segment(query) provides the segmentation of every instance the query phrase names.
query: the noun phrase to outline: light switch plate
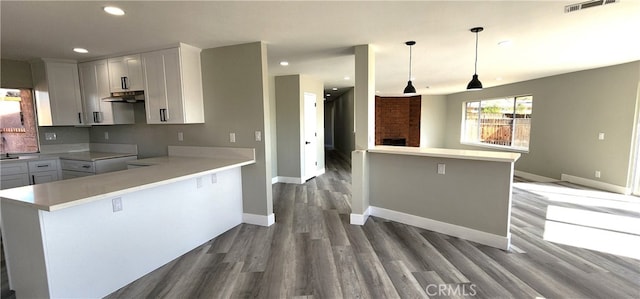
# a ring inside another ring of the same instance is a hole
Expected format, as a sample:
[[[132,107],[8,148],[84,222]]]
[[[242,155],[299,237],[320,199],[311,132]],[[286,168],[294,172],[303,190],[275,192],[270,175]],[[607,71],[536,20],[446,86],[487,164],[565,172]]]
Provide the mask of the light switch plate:
[[[598,140],[604,140],[605,138],[605,133],[602,132],[598,134]]]
[[[443,175],[445,174],[446,166],[445,164],[440,163],[439,165],[438,163],[437,169],[437,173]]]
[[[184,139],[184,137],[183,132],[179,132],[177,133],[178,139],[178,141],[183,141]]]
[[[262,140],[261,131],[255,131],[255,141],[261,142],[260,141]]]
[[[202,177],[198,177],[200,178],[196,178],[196,182],[197,188],[202,188],[203,186],[203,182]]]
[[[104,132],[104,139],[107,140],[109,139],[109,132]]]
[[[217,176],[214,172],[214,174],[211,174],[211,182],[212,184],[216,184],[217,182]]]
[[[113,212],[118,212],[123,210],[122,200],[119,196],[118,198],[113,198],[112,201],[112,206]]]
[[[231,143],[235,143],[236,141],[236,137],[235,133],[230,133],[230,141]]]

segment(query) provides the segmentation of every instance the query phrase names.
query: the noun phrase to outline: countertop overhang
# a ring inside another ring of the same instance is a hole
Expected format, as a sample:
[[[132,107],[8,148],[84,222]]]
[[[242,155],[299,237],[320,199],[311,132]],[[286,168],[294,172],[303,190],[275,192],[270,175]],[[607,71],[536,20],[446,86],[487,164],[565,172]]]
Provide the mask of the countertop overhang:
[[[2,201],[9,201],[46,211],[54,211],[102,199],[120,196],[128,193],[205,175],[255,163],[255,158],[246,158],[242,157],[234,158],[213,158],[199,157],[170,156],[149,159],[154,162],[152,166],[132,169],[66,180],[2,190],[0,194]]]
[[[421,156],[445,158],[458,159],[475,160],[499,162],[515,162],[520,158],[521,154],[519,153],[506,152],[488,151],[468,150],[456,149],[432,148],[410,147],[390,146],[376,146],[367,150],[368,152],[375,153],[405,155]]]

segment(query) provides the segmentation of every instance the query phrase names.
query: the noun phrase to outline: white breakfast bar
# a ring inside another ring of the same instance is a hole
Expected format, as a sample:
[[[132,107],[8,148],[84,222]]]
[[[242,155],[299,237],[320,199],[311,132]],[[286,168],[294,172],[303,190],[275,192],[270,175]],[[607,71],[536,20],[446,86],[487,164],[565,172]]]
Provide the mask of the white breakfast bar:
[[[243,222],[241,166],[255,163],[255,149],[210,148],[202,147],[169,147],[169,156],[139,160],[145,167],[0,191],[2,199],[2,229],[11,289],[15,290],[18,298],[98,298],[103,297]]]

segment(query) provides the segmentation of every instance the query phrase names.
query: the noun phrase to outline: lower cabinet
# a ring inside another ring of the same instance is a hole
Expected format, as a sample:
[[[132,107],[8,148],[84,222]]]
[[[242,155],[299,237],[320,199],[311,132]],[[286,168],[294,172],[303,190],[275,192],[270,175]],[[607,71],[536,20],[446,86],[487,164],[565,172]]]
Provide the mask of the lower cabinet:
[[[28,162],[30,184],[37,184],[50,182],[60,180],[59,174],[58,159],[51,159],[49,160],[32,161]]]
[[[1,178],[0,185],[0,189],[6,189],[24,186],[32,184],[37,184],[60,180],[60,174],[58,164],[58,159],[50,159],[48,160],[44,160],[16,162],[3,163],[0,167]]]

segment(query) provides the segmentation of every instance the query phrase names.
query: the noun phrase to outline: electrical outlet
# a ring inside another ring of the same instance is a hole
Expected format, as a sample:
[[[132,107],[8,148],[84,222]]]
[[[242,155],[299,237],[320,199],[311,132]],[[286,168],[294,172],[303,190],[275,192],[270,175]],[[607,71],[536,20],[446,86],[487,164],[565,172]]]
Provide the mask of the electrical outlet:
[[[113,212],[118,212],[123,210],[122,200],[119,196],[118,198],[113,198],[112,201],[112,206]]]
[[[596,178],[600,178],[601,176],[601,172],[597,170],[595,172],[595,176]]]
[[[217,182],[217,176],[214,172],[214,174],[211,174],[211,182],[212,184],[216,184]]]
[[[45,133],[45,139],[48,140],[56,140],[57,138],[57,137],[56,133],[52,132],[53,133]]]
[[[437,173],[443,175],[445,174],[446,166],[445,164],[438,164],[437,167]]]
[[[178,139],[178,141],[183,141],[184,139],[184,137],[183,132],[179,132],[177,133]]]
[[[260,142],[262,140],[261,131],[255,131],[255,141]]]
[[[107,140],[109,139],[109,132],[104,132],[104,139]]]
[[[602,132],[598,134],[598,140],[604,140],[605,138],[605,133]]]
[[[236,134],[234,133],[230,133],[230,141],[231,143],[235,143],[236,141]]]

